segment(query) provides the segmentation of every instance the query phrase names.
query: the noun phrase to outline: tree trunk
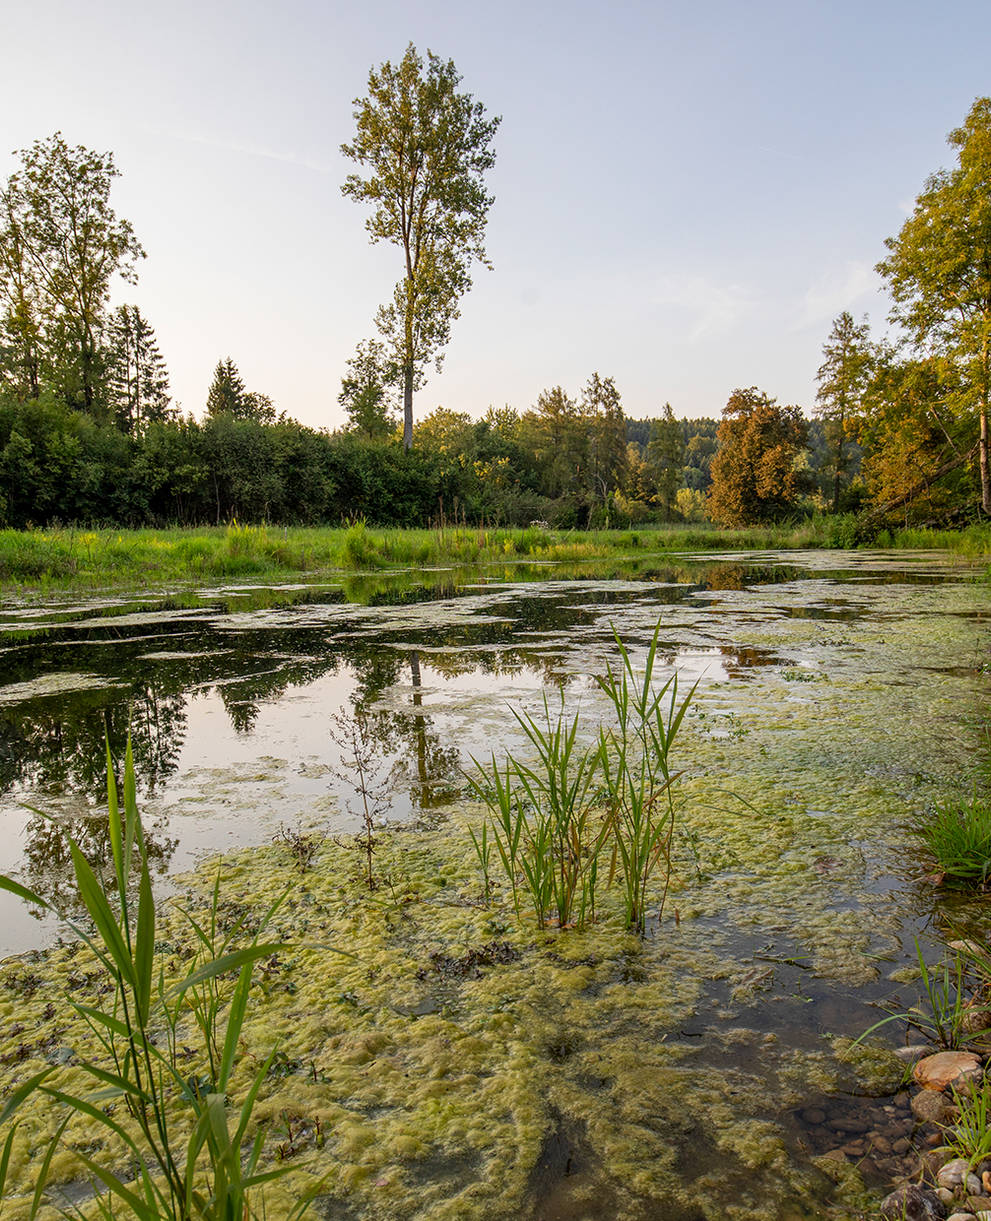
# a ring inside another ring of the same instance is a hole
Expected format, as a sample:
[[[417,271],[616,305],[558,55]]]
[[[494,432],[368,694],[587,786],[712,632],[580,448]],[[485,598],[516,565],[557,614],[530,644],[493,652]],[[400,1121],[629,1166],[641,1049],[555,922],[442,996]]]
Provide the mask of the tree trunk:
[[[403,439],[403,446],[405,453],[411,449],[413,436],[413,415],[412,411],[413,391],[413,371],[412,362],[407,362],[404,367],[404,390],[403,394],[404,410]]]
[[[979,462],[982,494],[982,510],[986,516],[991,516],[991,477],[989,473],[988,418],[986,401],[981,405],[980,420]]]
[[[991,379],[991,367],[989,363],[988,320],[985,312],[981,357],[982,362],[979,412],[980,428],[978,449],[983,513],[987,516],[991,516],[991,477],[989,477],[988,429],[989,383]]]

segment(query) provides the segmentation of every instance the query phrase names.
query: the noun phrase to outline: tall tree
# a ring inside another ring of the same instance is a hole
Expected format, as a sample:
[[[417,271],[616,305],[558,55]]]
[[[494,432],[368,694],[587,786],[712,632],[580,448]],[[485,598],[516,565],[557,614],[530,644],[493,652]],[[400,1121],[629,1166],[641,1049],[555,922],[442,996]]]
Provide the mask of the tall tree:
[[[160,422],[168,417],[170,401],[167,371],[153,330],[136,306],[123,305],[113,312],[107,330],[107,347],[109,363],[108,383],[112,409],[118,426],[125,432],[139,434],[152,422]]]
[[[800,488],[797,461],[806,442],[807,427],[797,406],[782,407],[755,387],[734,390],[727,403],[717,432],[719,447],[711,465],[712,484],[709,494],[709,509],[713,520],[729,526],[741,526],[780,518],[794,508]]]
[[[252,420],[261,423],[275,423],[276,412],[270,396],[260,393],[247,391],[235,362],[229,357],[218,362],[208,394],[206,407],[208,416],[229,416],[235,419]]]
[[[426,65],[411,42],[398,67],[387,61],[369,74],[367,97],[355,100],[356,137],[340,149],[365,172],[349,174],[342,188],[343,195],[373,207],[365,225],[373,242],[385,240],[402,248],[405,271],[395,287],[392,301],[379,309],[376,324],[393,352],[403,382],[404,446],[408,451],[412,443],[414,389],[423,383],[424,368],[432,358],[439,370],[461,296],[471,288],[470,266],[475,259],[490,268],[483,242],[488,211],[493,199],[484,189],[484,174],[495,162],[491,143],[500,119],[486,119],[483,105],[458,89],[461,79],[452,60],[445,62],[428,50]]]
[[[956,403],[958,412],[971,414],[976,426],[982,511],[991,516],[991,470],[989,466],[988,414],[991,397],[991,98],[977,98],[961,127],[949,133],[948,142],[958,153],[956,168],[939,170],[928,179],[899,235],[886,241],[890,254],[877,268],[886,277],[894,303],[892,318],[904,324],[918,353],[950,358],[962,374],[962,388]]]
[[[229,356],[225,359],[218,361],[207,396],[206,409],[209,416],[228,415],[238,418],[244,418],[248,413],[246,401],[247,394],[244,382],[234,361]]]
[[[96,153],[82,146],[70,147],[59,132],[20,153],[22,166],[9,178],[0,209],[0,272],[6,304],[6,330],[14,329],[25,370],[39,357],[33,347],[43,346],[56,388],[69,404],[92,413],[99,412],[105,369],[102,335],[113,277],[117,276],[134,283],[137,261],[145,256],[129,222],[118,217],[108,203],[113,179],[118,176],[111,153]]]
[[[870,375],[872,356],[869,341],[869,326],[866,318],[858,325],[848,311],[843,311],[834,321],[829,337],[823,347],[824,360],[817,373],[817,413],[825,423],[827,440],[833,455],[834,480],[833,513],[839,512],[842,481],[847,467],[848,430],[852,416],[859,412],[862,397]]]
[[[609,520],[609,498],[625,481],[627,458],[626,423],[621,404],[621,397],[612,377],[602,378],[595,372],[582,391],[581,409],[588,429],[588,488],[590,501],[601,496],[607,528]]]
[[[645,474],[652,490],[652,497],[660,507],[666,521],[675,517],[675,502],[678,489],[682,486],[685,445],[681,424],[675,419],[670,403],[666,403],[661,417],[650,421],[649,439],[646,449]]]

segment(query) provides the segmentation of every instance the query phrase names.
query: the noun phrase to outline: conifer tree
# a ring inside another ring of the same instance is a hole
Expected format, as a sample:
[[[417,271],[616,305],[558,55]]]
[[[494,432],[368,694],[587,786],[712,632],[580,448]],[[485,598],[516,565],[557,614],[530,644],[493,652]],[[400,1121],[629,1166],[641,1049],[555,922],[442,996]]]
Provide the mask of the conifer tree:
[[[149,423],[162,421],[170,415],[170,401],[167,371],[153,330],[136,306],[122,305],[111,316],[107,332],[108,384],[111,406],[118,426],[125,432],[141,434]]]

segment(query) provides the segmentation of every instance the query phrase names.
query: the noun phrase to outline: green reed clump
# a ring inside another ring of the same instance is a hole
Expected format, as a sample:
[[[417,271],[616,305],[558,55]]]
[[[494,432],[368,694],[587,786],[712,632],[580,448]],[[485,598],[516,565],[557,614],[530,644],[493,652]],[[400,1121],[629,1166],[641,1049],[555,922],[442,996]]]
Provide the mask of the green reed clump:
[[[952,1091],[956,1113],[956,1117],[950,1125],[941,1125],[944,1138],[943,1148],[955,1157],[966,1159],[973,1166],[991,1156],[991,1084],[986,1082],[958,1091],[955,1087]]]
[[[930,813],[915,823],[914,830],[926,850],[934,860],[938,883],[947,885],[981,887],[987,886],[991,869],[991,802],[976,793],[969,796],[951,796],[935,803]]]
[[[527,891],[540,927],[553,917],[560,927],[583,924],[594,912],[598,854],[606,827],[593,821],[591,792],[598,761],[598,750],[578,745],[579,714],[568,720],[563,703],[556,717],[552,716],[545,696],[543,724],[524,713],[513,713],[536,751],[537,759],[533,766],[509,756],[501,769],[493,754],[489,767],[476,762],[477,776],[468,777],[476,794],[487,803],[492,813],[492,833],[498,856],[512,887],[514,903],[519,914],[521,889]],[[485,829],[480,837],[471,834],[488,885],[490,847]]]
[[[221,931],[219,877],[208,917],[200,923],[186,912],[197,949],[184,976],[168,983],[165,962],[156,946],[157,913],[144,837],[136,805],[133,760],[128,741],[122,814],[108,746],[107,787],[113,870],[112,898],[108,897],[75,841],[68,838],[78,899],[95,931],[69,924],[97,958],[105,980],[99,1003],[89,1006],[66,1001],[86,1023],[100,1051],[98,1058],[80,1057],[74,1067],[92,1086],[88,1093],[52,1086],[53,1066],[20,1083],[0,1111],[0,1126],[12,1123],[0,1152],[0,1200],[19,1123],[17,1112],[28,1098],[40,1092],[67,1110],[41,1162],[30,1212],[34,1218],[43,1203],[52,1159],[73,1114],[81,1114],[126,1146],[130,1166],[118,1173],[99,1163],[80,1147],[73,1150],[97,1188],[92,1206],[99,1217],[133,1216],[142,1221],[240,1221],[256,1214],[260,1185],[286,1172],[258,1169],[264,1134],[262,1129],[246,1144],[255,1100],[275,1055],[274,1050],[255,1073],[238,1108],[229,1099],[255,962],[282,948],[258,939],[281,901],[271,907],[247,947],[233,948],[238,928]],[[54,910],[46,900],[8,877],[0,876],[0,886],[32,905]],[[197,1075],[184,1063],[190,1015],[200,1038]],[[289,1215],[301,1217],[315,1193],[309,1192]],[[236,974],[232,993],[224,980]],[[115,1118],[118,1101],[127,1113]]]
[[[596,680],[614,707],[615,725],[599,729],[599,760],[607,801],[607,838],[612,854],[609,876],[610,883],[618,873],[623,886],[627,926],[644,933],[648,884],[660,866],[664,881],[659,907],[662,911],[672,871],[672,844],[675,827],[675,808],[672,789],[677,776],[670,770],[670,753],[696,687],[679,703],[676,673],[655,692],[652,685],[660,627],[659,623],[652,638],[643,669],[638,674],[622,641],[615,637],[623,665],[616,674],[610,665],[606,677]]]
[[[580,712],[567,716],[563,695],[560,710],[552,716],[545,696],[543,721],[515,713],[537,756],[532,765],[510,754],[501,765],[493,755],[486,766],[475,760],[475,774],[467,777],[475,793],[491,812],[480,833],[470,832],[489,896],[493,853],[510,884],[515,908],[520,915],[522,895],[528,897],[540,927],[553,918],[559,927],[580,926],[595,916],[596,887],[600,879],[600,860],[608,860],[607,885],[617,883],[623,890],[626,927],[645,932],[649,885],[657,872],[662,872],[660,910],[670,884],[676,809],[672,794],[677,775],[670,770],[670,754],[693,693],[678,703],[676,676],[654,691],[653,680],[660,624],[654,632],[643,670],[638,672],[620,638],[616,637],[623,668],[597,680],[612,705],[614,724],[600,727],[592,744],[581,746]]]

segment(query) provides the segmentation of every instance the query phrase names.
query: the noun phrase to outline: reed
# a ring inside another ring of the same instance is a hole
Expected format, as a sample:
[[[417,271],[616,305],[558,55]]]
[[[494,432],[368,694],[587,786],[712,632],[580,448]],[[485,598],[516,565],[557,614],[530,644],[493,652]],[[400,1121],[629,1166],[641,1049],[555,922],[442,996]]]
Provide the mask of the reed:
[[[599,761],[607,797],[607,837],[612,850],[609,882],[618,874],[623,888],[627,926],[643,934],[646,924],[648,886],[654,873],[662,866],[663,882],[658,911],[662,913],[672,872],[672,846],[676,817],[672,788],[679,775],[671,772],[670,753],[698,683],[679,703],[677,673],[656,690],[652,689],[660,627],[657,623],[642,671],[636,672],[625,644],[613,632],[623,665],[616,671],[610,666],[605,677],[596,680],[614,708],[615,724],[599,730]]]
[[[531,899],[538,926],[554,918],[559,927],[581,926],[594,912],[597,859],[605,829],[593,821],[591,791],[597,765],[597,751],[590,746],[578,746],[579,715],[567,718],[563,699],[556,716],[552,716],[545,696],[543,723],[519,711],[513,713],[536,752],[533,766],[509,755],[502,771],[494,756],[487,767],[475,760],[476,774],[468,778],[476,795],[488,804],[492,815],[493,841],[511,885],[518,914],[521,883]],[[480,835],[471,834],[488,886],[487,867],[490,850],[485,828]]]
[[[952,963],[945,958],[939,968],[930,968],[926,963],[917,939],[915,945],[922,989],[920,1002],[906,1010],[892,1012],[866,1030],[858,1039],[858,1043],[880,1028],[894,1021],[903,1022],[907,1029],[913,1029],[932,1042],[947,1050],[956,1050],[971,1042],[982,1039],[988,1033],[984,1021],[974,1019],[989,1011],[987,1006],[975,1005],[965,980],[967,957],[958,952],[953,955]]]
[[[987,1082],[959,1091],[953,1088],[953,1095],[956,1117],[950,1125],[941,1125],[944,1138],[943,1148],[955,1157],[962,1158],[974,1166],[991,1156],[991,1087]]]
[[[488,806],[489,817],[478,834],[469,830],[489,895],[492,847],[510,885],[517,916],[521,915],[521,896],[528,896],[539,927],[553,919],[559,927],[580,927],[595,918],[596,890],[601,879],[600,860],[608,860],[607,884],[622,887],[626,927],[644,934],[654,875],[661,873],[658,911],[662,913],[672,874],[672,843],[677,819],[673,791],[679,774],[671,771],[670,755],[695,689],[679,702],[676,675],[655,690],[654,676],[660,627],[658,623],[642,670],[637,670],[624,643],[615,635],[622,665],[596,680],[611,704],[614,724],[599,727],[590,744],[583,746],[580,711],[569,717],[563,701],[553,717],[545,697],[542,721],[523,713],[514,713],[536,756],[531,764],[509,754],[501,765],[493,754],[486,765],[474,760],[475,772],[467,777],[474,793]]]
[[[36,1216],[43,1203],[52,1159],[73,1113],[84,1115],[109,1136],[117,1136],[127,1147],[131,1168],[119,1175],[77,1147],[74,1151],[97,1191],[91,1206],[104,1219],[128,1214],[142,1221],[242,1221],[263,1205],[261,1185],[287,1171],[260,1169],[264,1131],[260,1128],[248,1144],[253,1106],[276,1053],[274,1049],[248,1083],[239,1107],[229,1102],[255,962],[282,947],[258,940],[281,900],[271,907],[247,946],[234,948],[239,927],[221,932],[219,877],[206,919],[201,923],[185,912],[197,948],[185,976],[170,982],[156,944],[157,911],[142,828],[136,805],[133,760],[128,742],[121,809],[108,746],[107,788],[113,879],[109,898],[76,843],[69,839],[77,896],[95,931],[69,923],[96,958],[105,979],[104,999],[91,1007],[69,1002],[90,1028],[98,1054],[78,1059],[76,1070],[91,1087],[88,1092],[59,1088],[50,1081],[55,1067],[40,1072],[15,1089],[0,1112],[0,1126],[11,1124],[0,1153],[1,1199],[22,1104],[39,1091],[68,1112],[50,1142],[39,1171],[29,1216]],[[190,1014],[199,1033],[199,1076],[179,1067],[179,1033]],[[0,876],[0,887],[32,905],[54,911],[46,900],[7,876]],[[306,1193],[288,1216],[303,1216],[316,1191]],[[118,1121],[112,1103],[122,1101],[126,1113]]]

